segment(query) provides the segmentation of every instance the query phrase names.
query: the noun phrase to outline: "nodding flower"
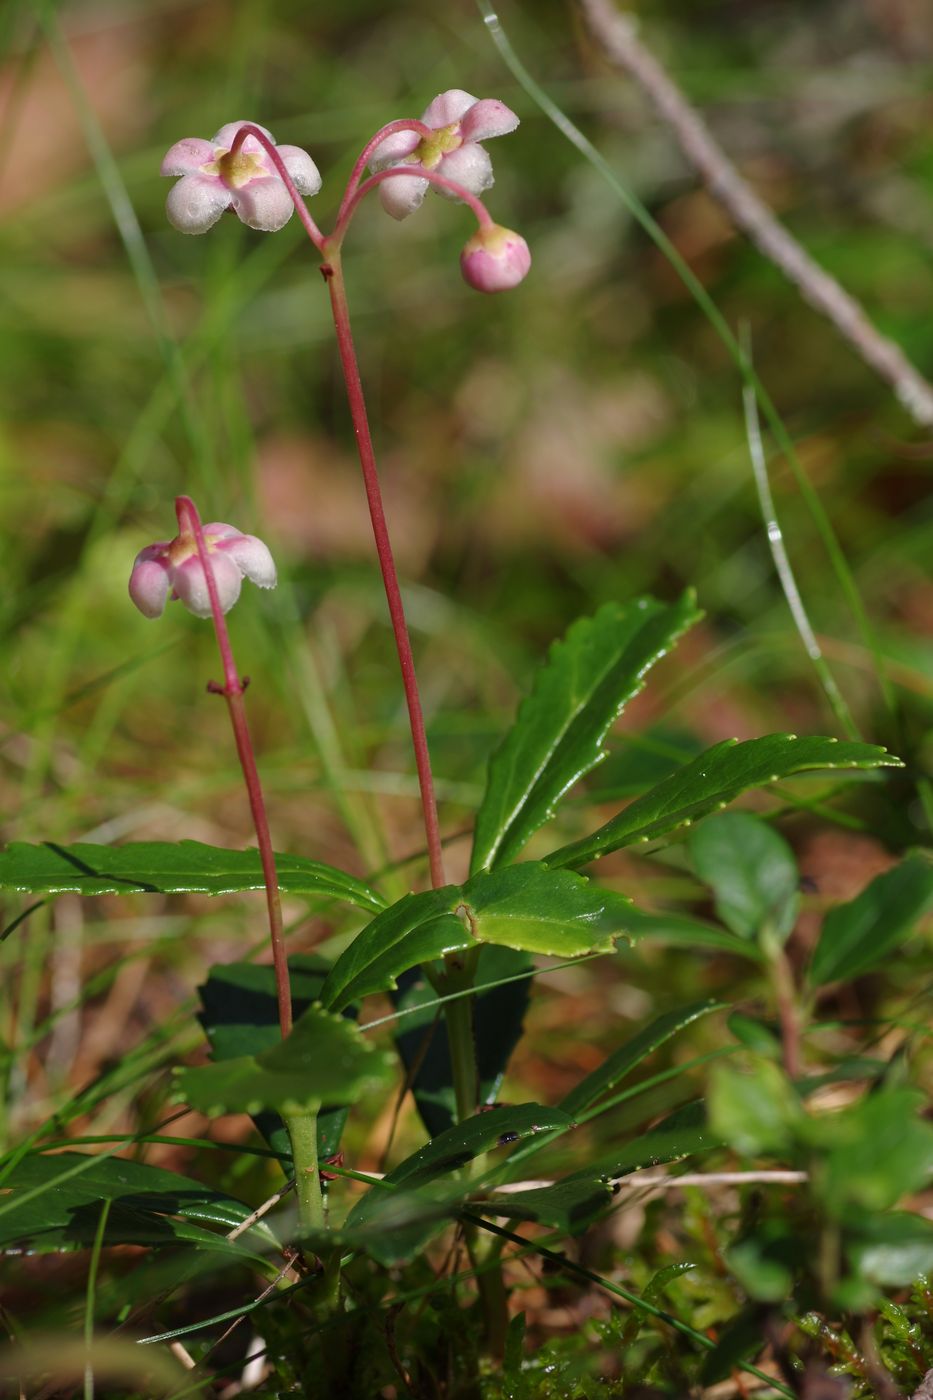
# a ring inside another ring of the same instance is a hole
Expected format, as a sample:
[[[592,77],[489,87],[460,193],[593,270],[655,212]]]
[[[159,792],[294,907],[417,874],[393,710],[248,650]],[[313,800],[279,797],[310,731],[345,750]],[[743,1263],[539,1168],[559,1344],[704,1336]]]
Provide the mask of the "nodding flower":
[[[519,118],[498,99],[478,100],[463,90],[453,89],[437,96],[424,112],[420,122],[431,129],[431,135],[423,136],[416,131],[399,131],[390,135],[376,147],[370,160],[370,168],[374,173],[395,166],[411,167],[412,175],[401,175],[385,181],[379,186],[379,196],[384,208],[396,219],[403,219],[420,207],[430,182],[417,173],[419,168],[432,170],[459,184],[471,194],[479,195],[494,184],[491,160],[481,141],[510,133],[519,125]],[[454,194],[438,188],[438,193],[456,199]]]
[[[226,210],[231,209],[247,226],[260,231],[275,231],[286,225],[293,212],[293,201],[270,156],[254,135],[246,136],[235,156],[230,153],[240,127],[254,124],[275,144],[270,132],[257,124],[240,121],[224,125],[210,141],[199,138],[185,138],[174,144],[162,160],[161,175],[181,177],[168,194],[166,210],[169,221],[179,232],[200,234],[212,227]],[[281,145],[276,148],[299,194],[314,196],[321,189],[321,175],[309,154],[297,146]]]
[[[197,540],[179,505],[179,533],[173,541],[155,543],[144,548],[136,557],[129,582],[130,598],[148,619],[162,615],[168,598],[181,600],[187,609],[198,617],[211,617],[211,605],[207,581],[198,550]],[[211,523],[203,526],[203,534],[222,612],[226,613],[237,602],[244,576],[264,589],[276,586],[276,568],[268,547],[255,536],[244,534],[227,523]]]

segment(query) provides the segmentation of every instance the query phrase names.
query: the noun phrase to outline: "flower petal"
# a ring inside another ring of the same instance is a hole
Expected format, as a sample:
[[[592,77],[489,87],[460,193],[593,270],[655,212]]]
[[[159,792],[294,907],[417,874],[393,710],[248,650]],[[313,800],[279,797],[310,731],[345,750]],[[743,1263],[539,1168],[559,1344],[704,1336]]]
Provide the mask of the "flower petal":
[[[168,596],[170,585],[169,567],[160,559],[152,557],[155,546],[151,546],[138,555],[132,571],[129,583],[129,595],[136,606],[146,618],[154,619],[163,613]]]
[[[475,103],[466,114],[461,123],[461,136],[465,142],[476,142],[507,134],[516,129],[519,124],[519,118],[503,103],[497,99],[484,99]]]
[[[276,586],[277,576],[275,563],[267,546],[256,536],[237,534],[217,543],[217,549],[234,561],[244,576],[262,588],[272,588]]]
[[[244,125],[251,125],[257,127],[274,145],[274,140],[270,131],[259,123],[241,120],[225,124],[219,129],[212,139],[214,145],[226,150],[230,149],[238,131]],[[255,151],[261,149],[261,145],[252,138],[252,144],[243,143],[247,149]],[[248,143],[251,138],[247,138]]]
[[[194,615],[204,618],[211,617],[210,597],[204,570],[197,555],[192,555],[176,568],[173,575],[174,593]],[[242,577],[239,569],[233,560],[220,553],[212,553],[211,564],[222,612],[227,613],[236,602],[241,591]]]
[[[231,194],[232,205],[239,218],[250,227],[262,231],[275,231],[283,227],[291,217],[294,207],[291,197],[278,175],[253,179]]]
[[[403,163],[419,146],[421,138],[418,132],[413,130],[402,130],[390,134],[377,146],[371,156],[369,163],[370,170],[374,172],[397,163]]]
[[[439,173],[446,177],[459,183],[470,193],[477,195],[490,188],[494,183],[494,179],[491,160],[486,150],[475,142],[468,142],[442,158],[439,168]],[[457,199],[456,195],[451,192],[438,188],[438,192],[448,198]]]
[[[313,196],[320,190],[322,183],[321,175],[315,163],[307,152],[297,146],[289,145],[282,145],[276,148],[299,192],[305,196]]]
[[[397,220],[402,220],[420,207],[428,188],[429,182],[422,177],[403,175],[384,180],[379,187],[379,197],[384,209]]]
[[[173,145],[163,158],[160,173],[164,176],[179,176],[198,171],[202,165],[209,163],[214,160],[214,148],[211,142],[198,138],[184,138]]]
[[[478,100],[470,94],[461,89],[451,89],[435,97],[424,112],[422,119],[425,124],[435,129],[451,125],[461,120],[466,113]]]
[[[218,177],[189,173],[179,180],[169,192],[166,203],[166,210],[169,221],[176,229],[184,233],[195,234],[202,233],[214,225],[231,202],[231,195]]]

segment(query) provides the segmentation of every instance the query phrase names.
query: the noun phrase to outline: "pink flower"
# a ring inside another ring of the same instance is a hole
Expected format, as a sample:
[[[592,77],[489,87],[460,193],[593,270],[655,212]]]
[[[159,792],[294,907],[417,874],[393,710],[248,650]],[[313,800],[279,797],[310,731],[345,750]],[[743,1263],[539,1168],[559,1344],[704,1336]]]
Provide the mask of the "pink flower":
[[[146,547],[136,557],[129,584],[130,598],[147,618],[156,618],[163,613],[168,596],[182,601],[189,611],[202,618],[212,616],[206,577],[198,553],[195,537],[182,526],[179,535],[171,542],[159,542]],[[256,537],[244,534],[229,524],[213,523],[202,526],[222,611],[226,614],[239,598],[243,576],[263,588],[273,588],[277,582],[275,564],[266,545]]]
[[[465,245],[460,260],[463,277],[470,286],[483,293],[493,293],[513,288],[522,281],[530,269],[531,255],[526,240],[514,231],[494,224],[481,226]]]
[[[247,123],[241,121],[225,124],[210,141],[187,137],[171,147],[162,161],[162,176],[181,176],[168,195],[166,207],[169,222],[181,232],[195,234],[207,231],[229,207],[250,228],[272,232],[284,226],[294,210],[292,200],[272,161],[256,137],[248,135],[234,158],[229,153],[239,128]],[[296,146],[286,145],[276,147],[300,195],[313,196],[321,187],[321,176],[310,155]],[[263,127],[258,128],[274,143],[270,133]]]
[[[463,186],[470,194],[479,195],[494,184],[490,156],[479,142],[512,132],[519,124],[519,118],[498,99],[478,100],[465,91],[454,89],[437,96],[423,113],[422,122],[433,130],[430,137],[421,137],[416,131],[402,131],[391,134],[376,149],[370,161],[370,169],[375,172],[397,165],[408,165],[433,170]],[[396,219],[403,219],[420,206],[430,182],[415,173],[386,180],[378,188],[383,207]]]

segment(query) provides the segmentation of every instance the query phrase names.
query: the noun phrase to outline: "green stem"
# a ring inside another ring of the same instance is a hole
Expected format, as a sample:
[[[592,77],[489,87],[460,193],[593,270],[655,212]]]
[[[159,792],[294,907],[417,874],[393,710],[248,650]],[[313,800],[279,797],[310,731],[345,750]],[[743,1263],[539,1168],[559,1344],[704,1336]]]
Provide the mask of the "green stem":
[[[451,1062],[453,1086],[455,1095],[457,1120],[462,1121],[475,1115],[479,1101],[479,1085],[476,1061],[473,1021],[473,996],[461,996],[444,1004],[444,1012]],[[445,961],[447,970],[443,983],[444,993],[468,991],[472,988],[475,964],[472,958],[469,965],[462,955],[449,955]]]
[[[293,1166],[295,1174],[299,1224],[302,1232],[323,1230],[325,1226],[324,1204],[319,1171],[317,1133],[318,1108],[308,1112],[284,1116],[292,1147]]]

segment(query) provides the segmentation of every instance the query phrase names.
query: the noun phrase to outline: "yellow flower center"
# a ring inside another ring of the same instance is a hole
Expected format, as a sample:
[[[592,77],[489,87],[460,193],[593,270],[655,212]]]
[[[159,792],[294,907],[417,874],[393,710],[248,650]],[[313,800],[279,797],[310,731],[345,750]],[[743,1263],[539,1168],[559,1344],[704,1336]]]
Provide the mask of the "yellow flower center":
[[[261,177],[267,174],[263,161],[263,153],[250,153],[241,148],[235,156],[228,151],[221,154],[212,161],[201,167],[204,174],[219,175],[228,188],[240,188],[254,178]]]
[[[459,133],[459,122],[436,130],[430,136],[422,139],[414,154],[414,158],[428,169],[435,169],[440,163],[444,156],[459,148],[462,144],[462,139]]]

